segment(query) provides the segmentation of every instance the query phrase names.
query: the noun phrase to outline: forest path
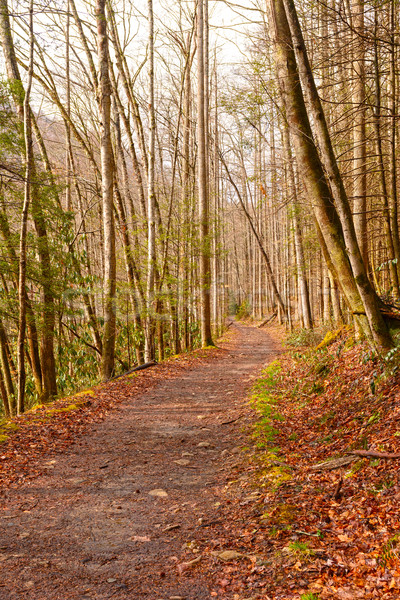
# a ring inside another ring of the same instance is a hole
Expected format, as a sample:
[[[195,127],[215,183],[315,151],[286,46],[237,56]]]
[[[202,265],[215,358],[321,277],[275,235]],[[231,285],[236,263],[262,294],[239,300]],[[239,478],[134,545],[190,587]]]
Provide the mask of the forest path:
[[[234,323],[224,350],[216,360],[188,367],[169,380],[160,381],[148,391],[125,401],[74,443],[65,453],[46,458],[45,473],[15,489],[11,489],[2,503],[4,518],[0,525],[0,599],[5,600],[129,599],[134,600],[207,599],[211,598],[205,572],[191,567],[181,576],[179,562],[184,544],[207,536],[205,525],[215,517],[216,490],[225,484],[233,463],[237,462],[238,445],[242,442],[243,398],[264,364],[272,359],[278,348],[266,331]]]

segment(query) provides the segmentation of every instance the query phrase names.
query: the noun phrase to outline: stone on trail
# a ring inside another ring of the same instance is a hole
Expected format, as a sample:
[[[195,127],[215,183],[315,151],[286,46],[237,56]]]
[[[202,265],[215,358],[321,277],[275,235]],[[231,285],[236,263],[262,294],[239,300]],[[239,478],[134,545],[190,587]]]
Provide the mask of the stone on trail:
[[[149,496],[150,495],[154,497],[167,497],[168,495],[166,491],[162,489],[154,489],[149,492]]]
[[[226,562],[237,559],[246,557],[245,556],[245,555],[233,550],[228,550],[224,551],[221,552],[217,551],[211,553],[219,559]]]
[[[206,448],[211,447],[211,446],[210,442],[204,441],[205,442],[200,442],[198,445],[198,447],[202,447]]]
[[[168,524],[163,530],[163,532],[167,532],[172,530],[177,529],[181,527],[180,524]]]
[[[180,459],[172,461],[178,465],[182,466],[186,466],[190,464],[190,461],[186,459]]]

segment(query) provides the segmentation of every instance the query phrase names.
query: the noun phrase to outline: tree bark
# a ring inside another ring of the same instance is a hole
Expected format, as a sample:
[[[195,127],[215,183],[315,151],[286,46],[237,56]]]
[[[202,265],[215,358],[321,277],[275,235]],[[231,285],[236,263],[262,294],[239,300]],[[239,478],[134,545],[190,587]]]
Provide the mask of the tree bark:
[[[342,270],[347,262],[347,251],[351,265],[347,287],[348,293],[355,299],[353,292],[355,283],[357,287],[357,306],[352,304],[352,312],[358,316],[364,333],[379,350],[386,350],[394,346],[391,337],[379,308],[378,298],[368,278],[357,241],[350,207],[336,160],[322,107],[313,77],[293,0],[278,0],[275,4],[278,10],[284,10],[280,20],[281,32],[286,34],[287,52],[293,53],[293,72],[297,75],[296,56],[301,80],[306,93],[321,154],[324,167],[328,176],[330,190],[325,179],[326,194],[325,201],[332,195],[340,217],[341,228],[340,233],[342,239],[341,248],[342,257],[337,256],[338,261],[336,267]],[[303,111],[312,137],[305,105]],[[313,143],[315,158],[320,163],[319,155]],[[301,98],[304,106],[304,101],[301,93]]]
[[[147,279],[147,287],[145,331],[145,362],[153,361],[155,356],[154,337],[154,316],[156,304],[155,293],[156,246],[155,231],[156,226],[155,203],[155,141],[156,129],[154,98],[154,24],[153,5],[152,0],[148,0],[149,40],[149,70],[148,74],[149,80],[149,103],[148,107],[149,125],[148,164],[148,188],[147,211],[148,232]]]
[[[211,249],[209,233],[209,200],[207,174],[207,154],[206,128],[209,124],[205,122],[205,104],[209,101],[206,97],[204,43],[204,23],[203,0],[199,0],[197,11],[197,44],[198,62],[197,74],[198,78],[197,95],[197,121],[198,168],[199,213],[200,225],[200,272],[199,276],[200,290],[201,322],[201,338],[203,347],[213,345],[211,329],[211,304],[210,300],[211,280],[210,257]]]
[[[26,378],[24,345],[25,341],[26,323],[26,264],[27,260],[26,253],[26,242],[27,234],[28,214],[31,200],[31,196],[33,169],[33,146],[32,133],[31,114],[29,101],[32,84],[34,49],[33,26],[33,0],[30,0],[29,13],[29,27],[30,31],[29,50],[29,61],[28,80],[23,104],[24,124],[25,160],[25,172],[24,199],[21,218],[20,231],[20,243],[18,292],[19,312],[17,349],[18,367],[18,380],[17,413],[20,414],[24,412],[25,408],[25,388]]]
[[[115,233],[113,199],[114,165],[111,137],[111,87],[109,73],[109,60],[107,26],[105,7],[106,0],[97,0],[96,7],[97,35],[97,43],[99,74],[98,99],[101,124],[101,142],[100,140],[102,205],[104,245],[104,321],[102,367],[102,380],[107,380],[112,377],[114,369],[116,328],[116,272]]]

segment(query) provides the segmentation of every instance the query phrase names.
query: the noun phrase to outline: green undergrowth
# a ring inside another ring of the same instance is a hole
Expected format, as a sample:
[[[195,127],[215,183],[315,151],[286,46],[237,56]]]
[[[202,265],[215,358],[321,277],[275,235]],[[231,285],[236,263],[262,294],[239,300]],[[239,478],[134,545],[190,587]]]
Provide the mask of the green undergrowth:
[[[291,469],[282,461],[280,448],[275,441],[279,432],[279,423],[284,422],[284,417],[279,410],[280,395],[277,391],[277,383],[280,379],[282,374],[282,367],[280,362],[276,360],[266,367],[253,386],[250,404],[257,413],[258,417],[253,427],[251,436],[256,447],[261,452],[258,456],[258,485],[267,487],[271,490],[276,490],[282,485],[292,479]]]
[[[306,339],[308,344],[297,344],[293,334],[286,352],[264,370],[253,386],[250,402],[256,414],[251,433],[253,443],[250,460],[253,474],[248,483],[249,488],[259,490],[263,500],[257,508],[258,525],[274,551],[271,556],[272,581],[279,581],[283,571],[294,576],[299,600],[322,600],[328,575],[316,574],[315,563],[325,554],[343,553],[343,562],[354,565],[352,573],[337,572],[338,586],[358,586],[357,569],[372,580],[377,577],[377,572],[390,572],[390,577],[396,576],[400,557],[399,510],[399,461],[364,455],[362,451],[400,454],[400,346],[383,357],[377,357],[364,341],[358,341],[350,328],[343,328]],[[305,332],[300,332],[297,341],[304,341]],[[370,516],[363,520],[359,518],[360,513]],[[379,537],[372,532],[379,527]]]
[[[269,448],[273,443],[277,430],[275,426],[277,421],[282,421],[283,417],[277,409],[278,398],[275,392],[275,381],[279,378],[281,370],[281,365],[279,361],[274,361],[263,370],[261,376],[253,386],[250,404],[260,416],[255,424],[252,436],[258,448]]]

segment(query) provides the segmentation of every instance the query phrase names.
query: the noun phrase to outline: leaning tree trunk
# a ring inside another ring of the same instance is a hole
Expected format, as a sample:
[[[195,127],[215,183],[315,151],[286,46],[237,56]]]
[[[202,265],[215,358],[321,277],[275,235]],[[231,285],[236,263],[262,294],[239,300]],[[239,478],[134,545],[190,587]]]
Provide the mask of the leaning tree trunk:
[[[345,248],[350,260],[352,287],[356,284],[359,298],[361,302],[357,302],[358,306],[352,306],[353,313],[358,317],[364,333],[378,349],[389,349],[394,345],[379,307],[379,300],[369,280],[357,241],[350,207],[333,149],[323,110],[312,73],[293,0],[275,0],[276,13],[280,12],[279,26],[281,34],[285,36],[286,52],[292,55],[292,67],[297,80],[299,74],[307,97],[320,150],[324,167],[328,177],[330,186],[326,185],[329,199],[331,188],[333,198],[340,217],[342,240],[345,244]],[[307,112],[304,103],[304,99],[301,93],[301,100],[303,104],[303,115],[309,124]],[[346,255],[339,260],[336,268],[344,266]],[[313,142],[316,158],[321,162]],[[296,57],[298,66],[297,72]]]
[[[289,126],[297,162],[301,167],[301,174],[308,197],[313,210],[324,256],[330,269],[340,283],[347,302],[352,311],[361,314],[365,311],[356,286],[350,264],[348,260],[344,244],[341,225],[333,204],[333,200],[313,138],[300,83],[290,33],[282,0],[270,0],[270,20],[274,37],[275,60],[282,99],[284,105],[286,118]],[[368,330],[368,324],[366,324],[366,334]]]

